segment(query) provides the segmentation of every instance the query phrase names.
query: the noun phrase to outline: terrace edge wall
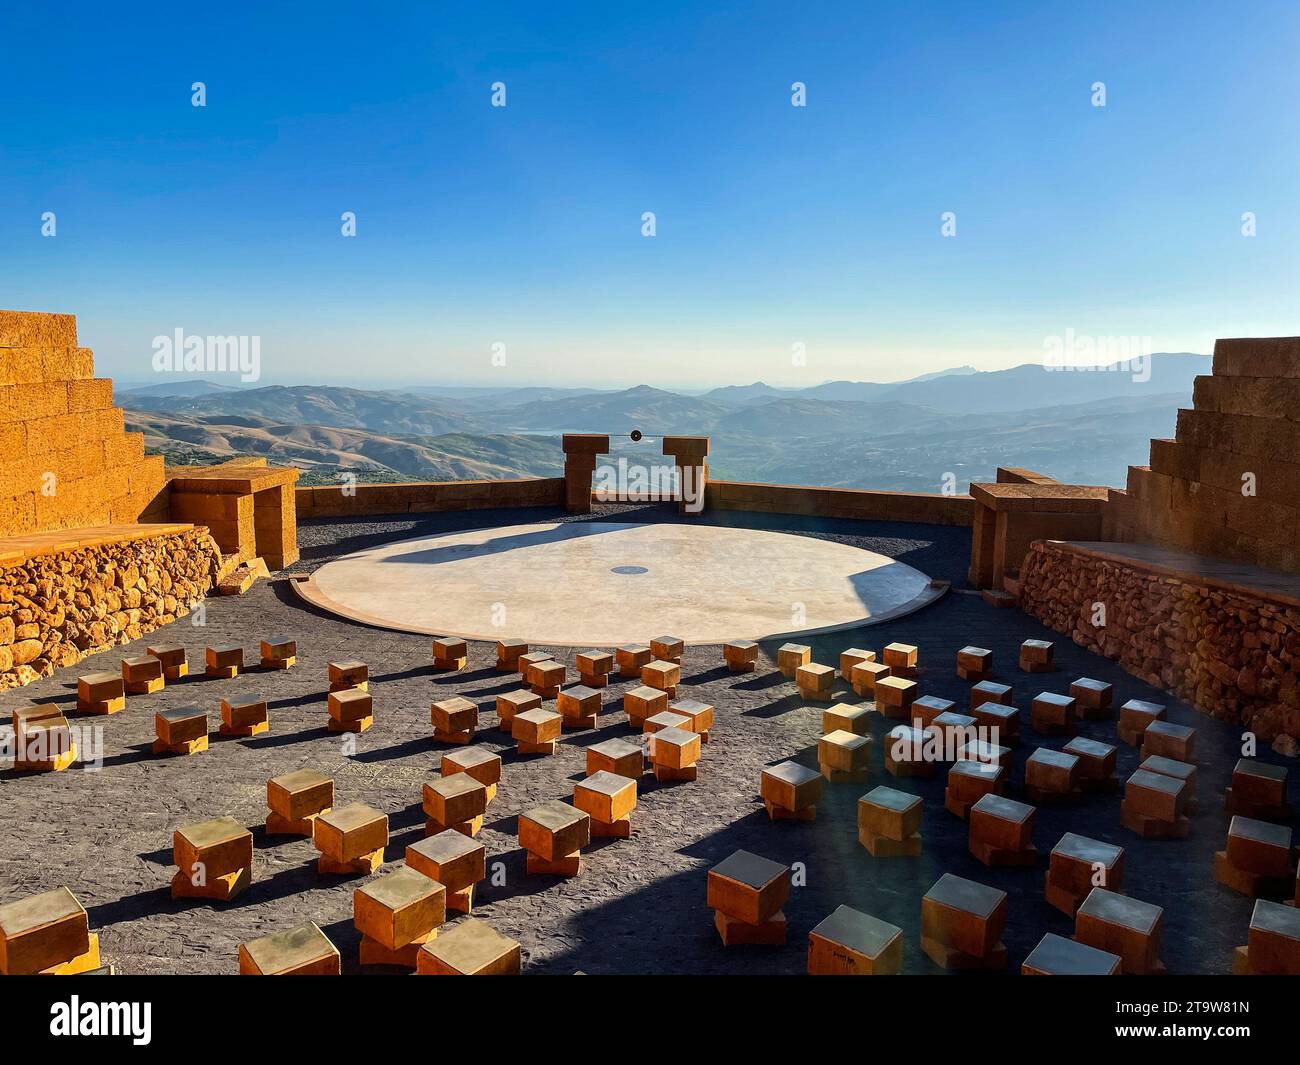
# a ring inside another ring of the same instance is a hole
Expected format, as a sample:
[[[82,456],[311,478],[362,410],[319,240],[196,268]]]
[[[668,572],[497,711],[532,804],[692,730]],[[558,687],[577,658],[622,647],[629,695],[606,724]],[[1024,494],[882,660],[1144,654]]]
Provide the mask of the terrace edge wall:
[[[566,507],[564,477],[503,480],[361,484],[346,490],[343,486],[299,486],[295,493],[297,519],[414,514],[476,509],[530,507]],[[971,525],[975,501],[969,496],[710,481],[706,489],[706,508],[854,519],[949,525]]]

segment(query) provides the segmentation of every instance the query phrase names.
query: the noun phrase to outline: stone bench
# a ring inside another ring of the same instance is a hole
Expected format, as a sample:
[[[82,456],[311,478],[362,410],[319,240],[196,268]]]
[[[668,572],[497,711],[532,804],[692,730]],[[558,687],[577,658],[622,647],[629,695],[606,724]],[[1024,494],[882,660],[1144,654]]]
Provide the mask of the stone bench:
[[[0,905],[0,975],[12,976],[35,975],[74,975],[100,967],[99,937],[89,931],[87,911],[66,887],[60,887]]]
[[[305,768],[267,779],[267,799],[268,813],[265,824],[266,835],[289,835],[313,838],[315,819],[332,808],[334,800],[334,782],[329,776],[316,770]]]
[[[359,886],[353,893],[353,916],[355,929],[362,935],[358,958],[361,965],[387,965],[416,969],[419,949],[436,937],[439,927],[445,923],[447,890],[444,885],[409,866],[404,866]]]
[[[816,803],[821,799],[823,779],[819,773],[792,761],[787,761],[762,769],[760,780],[760,794],[769,818],[775,820],[812,821],[816,816]]]
[[[923,841],[921,831],[923,807],[920,797],[885,786],[878,786],[858,799],[858,842],[875,858],[920,856]]]
[[[922,901],[921,943],[923,951],[936,964],[945,969],[1001,969],[1007,965],[1007,952],[1000,939],[1006,924],[1008,896],[1006,892],[950,874],[944,874],[927,892]]]
[[[327,730],[334,733],[363,733],[373,725],[373,701],[369,691],[359,688],[348,688],[330,692],[327,697],[328,720]]]
[[[313,843],[319,854],[317,865],[319,874],[372,874],[383,862],[384,849],[388,842],[388,815],[361,803],[352,803],[345,806],[333,808],[318,815],[313,823]]]
[[[551,800],[520,814],[518,820],[519,845],[526,851],[526,869],[529,875],[549,875],[572,877],[579,874],[581,866],[581,849],[589,844],[591,837],[591,818],[587,813],[559,800]]]
[[[252,878],[253,837],[249,830],[231,817],[221,817],[179,827],[173,833],[173,863],[178,869],[171,882],[171,897],[228,901],[248,888]]]
[[[986,794],[969,809],[968,848],[971,854],[987,866],[1031,866],[1037,863],[1038,854],[1032,839],[1036,811],[1034,807],[996,794]]]
[[[452,828],[470,837],[477,836],[482,826],[488,800],[488,789],[483,783],[466,773],[455,773],[449,776],[445,775],[423,785],[422,807],[426,817],[426,837]]]
[[[223,697],[220,701],[221,724],[219,728],[220,735],[246,737],[262,734],[269,730],[269,716],[268,705],[265,697],[259,694],[249,694],[242,696]]]
[[[787,926],[782,908],[789,897],[792,877],[790,867],[744,850],[738,850],[707,872],[707,904],[715,913],[715,927],[724,946],[757,944],[764,945],[785,945]]]
[[[1096,886],[1087,896],[1076,913],[1075,939],[1087,945],[1120,956],[1123,973],[1141,975],[1161,973],[1165,970],[1158,957],[1163,924],[1163,911],[1161,907]]]
[[[629,838],[631,834],[631,815],[637,804],[637,784],[635,779],[599,769],[574,785],[573,806],[590,817],[590,830],[593,838]]]
[[[1052,850],[1045,880],[1045,897],[1047,902],[1070,918],[1074,918],[1080,906],[1094,887],[1100,886],[1122,894],[1124,874],[1124,848],[1073,833],[1067,832]]]
[[[878,918],[843,904],[810,931],[807,969],[808,975],[892,975],[901,972],[903,938],[901,929]]]
[[[314,922],[307,922],[296,927],[241,944],[238,949],[239,971],[241,975],[339,975],[341,971],[341,956],[337,949]]]
[[[498,932],[485,922],[474,918],[466,918],[438,937],[424,944],[417,955],[416,974],[427,975],[519,975],[521,971],[521,945]]]
[[[446,888],[446,908],[467,914],[472,911],[475,885],[486,876],[486,849],[483,844],[460,832],[449,829],[408,845],[405,851],[405,862],[407,866],[440,883]]]
[[[155,725],[156,737],[151,748],[154,754],[194,755],[209,749],[209,726],[206,712],[197,706],[185,706],[161,711],[155,713]]]

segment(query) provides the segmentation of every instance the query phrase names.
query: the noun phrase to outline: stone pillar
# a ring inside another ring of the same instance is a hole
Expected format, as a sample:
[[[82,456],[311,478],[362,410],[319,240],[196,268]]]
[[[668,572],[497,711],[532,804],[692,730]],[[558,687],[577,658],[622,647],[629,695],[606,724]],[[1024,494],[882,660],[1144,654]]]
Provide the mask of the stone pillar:
[[[709,450],[709,437],[665,436],[663,440],[663,453],[673,458],[677,472],[680,489],[678,503],[678,513],[703,513],[707,478],[707,457]]]
[[[565,467],[564,471],[566,508],[569,513],[580,514],[591,513],[592,478],[597,464],[598,456],[609,452],[609,436],[599,434],[563,434],[562,445],[565,457]]]

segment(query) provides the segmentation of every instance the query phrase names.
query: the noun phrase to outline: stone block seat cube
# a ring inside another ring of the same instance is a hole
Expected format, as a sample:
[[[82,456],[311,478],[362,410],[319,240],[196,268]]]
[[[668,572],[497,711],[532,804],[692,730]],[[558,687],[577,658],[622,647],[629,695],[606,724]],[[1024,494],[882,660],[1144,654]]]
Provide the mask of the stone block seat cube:
[[[543,661],[529,662],[525,668],[525,679],[531,691],[546,700],[556,700],[566,679],[567,672],[564,664],[548,659]]]
[[[581,849],[589,844],[591,837],[591,818],[589,814],[565,802],[553,799],[520,814],[518,820],[518,834],[520,846],[526,851],[526,871],[531,874],[571,877],[579,874],[581,867]]]
[[[899,720],[910,721],[917,690],[917,682],[894,673],[891,666],[891,675],[877,680],[875,684],[875,703],[878,710],[884,717]]]
[[[642,668],[651,662],[654,657],[649,646],[638,644],[629,644],[616,647],[615,657],[618,668],[619,676],[625,679],[640,677]]]
[[[498,932],[487,922],[470,917],[458,922],[441,935],[423,945],[417,956],[416,972],[421,975],[520,975],[522,954],[520,944]]]
[[[649,756],[656,779],[660,782],[692,781],[696,779],[701,751],[701,736],[682,727],[671,726],[652,733],[649,740]]]
[[[269,716],[267,700],[261,694],[251,693],[244,695],[235,695],[223,697],[220,701],[221,724],[218,729],[221,735],[245,737],[263,734],[269,730]]]
[[[341,957],[339,951],[314,922],[307,923],[241,944],[238,949],[239,971],[241,975],[339,975],[341,971]]]
[[[122,711],[125,707],[125,684],[123,678],[118,674],[107,672],[95,672],[78,677],[77,709],[80,714],[107,715]]]
[[[555,707],[563,718],[562,727],[578,729],[591,729],[597,726],[598,716],[602,707],[602,697],[600,691],[581,684],[559,691]]]
[[[1022,964],[1021,975],[1099,976],[1104,975],[1121,975],[1122,960],[1119,956],[1053,933],[1046,933]]]
[[[334,803],[334,781],[327,775],[317,770],[305,768],[267,779],[267,799],[268,813],[265,824],[267,836],[288,835],[312,838],[314,834],[314,822],[317,817],[331,809]]]
[[[1291,820],[1294,814],[1287,797],[1288,768],[1243,756],[1234,767],[1231,786],[1225,791],[1225,808],[1228,812],[1264,820],[1284,821]]]
[[[539,707],[535,709],[519,713],[513,718],[512,733],[515,740],[518,753],[522,755],[551,755],[555,753],[557,741],[561,734],[563,719],[559,713]]]
[[[629,726],[643,730],[645,719],[667,710],[669,699],[667,692],[644,685],[638,685],[625,692],[623,700],[623,707]]]
[[[785,945],[787,926],[782,908],[789,897],[792,880],[790,867],[744,850],[738,850],[707,872],[707,904],[715,913],[715,927],[724,946],[749,945]]]
[[[923,805],[920,797],[886,786],[878,786],[858,799],[858,842],[875,858],[920,856],[923,841],[921,831]]]
[[[327,701],[328,716],[327,730],[334,733],[363,733],[373,725],[373,700],[369,691],[357,687],[328,692]]]
[[[963,758],[962,752],[973,741],[978,741],[980,737],[976,729],[976,719],[971,716],[948,711],[938,715],[932,721],[927,731],[933,734],[942,749],[936,753],[945,761],[957,761]]]
[[[810,646],[794,643],[786,643],[779,647],[777,653],[777,661],[778,669],[784,677],[791,680],[795,679],[799,667],[810,663],[812,652]]]
[[[1046,736],[1066,736],[1074,734],[1078,718],[1076,702],[1072,697],[1048,692],[1042,692],[1033,698],[1031,710],[1031,726],[1036,733]]]
[[[474,888],[486,875],[486,849],[484,844],[456,830],[449,829],[408,845],[405,852],[405,862],[407,866],[440,883],[446,888],[446,908],[467,914],[472,911]]]
[[[841,679],[847,683],[852,683],[852,670],[854,666],[866,662],[874,662],[877,658],[876,652],[868,649],[854,647],[846,649],[839,654],[839,671]]]
[[[675,728],[689,730],[690,719],[687,715],[675,713],[671,710],[664,710],[645,719],[642,723],[643,732],[649,736],[669,728]]]
[[[521,689],[516,691],[502,693],[496,696],[495,705],[499,729],[509,735],[513,735],[513,722],[518,714],[542,708],[542,698],[533,692]]]
[[[1142,752],[1144,756],[1158,756],[1189,763],[1194,761],[1193,753],[1196,730],[1190,727],[1176,724],[1165,720],[1157,720],[1148,725],[1143,735]]]
[[[986,740],[978,738],[978,733],[976,738],[970,739],[958,750],[957,755],[958,760],[982,762],[999,765],[1009,771],[1012,769],[1014,752],[1011,748],[991,743]]]
[[[829,666],[810,662],[797,668],[795,676],[796,687],[801,697],[807,702],[830,703],[834,697],[835,670]]]
[[[1292,847],[1292,832],[1290,827],[1234,814],[1230,823],[1225,849],[1216,853],[1214,861],[1214,879],[1228,888],[1250,897],[1282,898],[1291,895],[1296,881],[1296,868]]]
[[[928,729],[939,715],[955,711],[956,705],[953,701],[933,696],[922,696],[914,699],[910,709],[910,721],[918,727]]]
[[[1185,812],[1190,815],[1199,811],[1199,801],[1196,795],[1197,767],[1191,763],[1153,754],[1143,759],[1138,768],[1171,777],[1186,783],[1186,789],[1184,800]],[[1147,749],[1144,743],[1143,752]]]
[[[846,731],[861,735],[869,734],[871,708],[863,706],[857,706],[841,703],[837,703],[822,711],[822,726],[821,730],[823,734],[838,731]]]
[[[1300,908],[1261,899],[1256,902],[1250,921],[1247,946],[1237,948],[1234,963],[1234,972],[1247,975],[1300,975]]]
[[[296,664],[297,654],[296,639],[283,635],[276,635],[262,639],[259,644],[260,664],[262,669],[283,670],[291,668]]]
[[[359,958],[361,965],[386,965],[415,969],[419,949],[434,938],[445,921],[447,890],[441,883],[408,866],[402,866],[391,872],[368,881],[355,889],[353,896],[354,927],[362,934]]]
[[[368,689],[368,664],[355,660],[329,661],[327,668],[329,691],[333,692],[354,688],[358,688],[364,691]]]
[[[181,826],[173,833],[173,863],[178,869],[171,882],[171,897],[227,901],[245,890],[252,881],[253,836],[246,827],[231,817],[219,817],[202,822]]]
[[[599,771],[606,771],[638,781],[644,773],[646,760],[645,752],[640,744],[614,738],[588,747],[586,751],[586,770],[589,775]]]
[[[760,646],[755,641],[729,641],[723,645],[724,661],[730,673],[746,673],[755,671]]]
[[[641,668],[641,685],[665,692],[671,700],[676,698],[681,676],[681,666],[675,663],[659,660],[653,660]]]
[[[987,731],[991,741],[995,741],[1001,746],[1014,747],[1020,743],[1020,711],[1016,707],[1000,703],[986,702],[970,711],[977,726]]]
[[[1115,775],[1117,756],[1117,748],[1112,745],[1076,735],[1061,749],[1079,760],[1079,786],[1085,792],[1101,792],[1118,790],[1118,781]]]
[[[1019,667],[1023,672],[1034,673],[1042,673],[1054,671],[1055,667],[1053,660],[1054,645],[1049,641],[1032,639],[1024,641],[1021,645],[1019,655]]]
[[[1029,800],[1036,803],[1056,803],[1077,801],[1083,795],[1080,783],[1080,759],[1073,754],[1040,746],[1032,752],[1025,764],[1024,793]]]
[[[968,645],[957,651],[956,672],[960,679],[970,682],[978,682],[988,680],[992,674],[992,650],[973,645]]]
[[[871,660],[856,663],[850,669],[850,683],[855,693],[862,698],[875,700],[876,686],[882,680],[890,676],[890,669],[882,662]]]
[[[1091,678],[1081,677],[1071,683],[1069,694],[1075,699],[1080,718],[1084,720],[1103,720],[1113,717],[1113,689],[1111,684]]]
[[[887,772],[896,777],[919,777],[928,778],[934,775],[936,761],[932,758],[930,748],[934,741],[930,731],[906,724],[900,724],[891,729],[886,735],[884,743],[884,763]]]
[[[500,755],[478,746],[443,753],[439,770],[444,778],[463,773],[482,784],[486,790],[486,801],[489,805],[495,797],[502,772],[502,761]]]
[[[1165,969],[1158,956],[1163,924],[1163,908],[1104,888],[1096,887],[1087,896],[1076,913],[1075,940],[1120,957],[1122,970],[1125,974],[1144,975],[1162,973]]]
[[[371,874],[383,863],[384,850],[388,841],[388,816],[382,812],[359,802],[331,809],[316,816],[313,827],[313,843],[319,853],[318,872],[325,874]]]
[[[161,660],[153,656],[147,654],[124,657],[121,661],[121,674],[125,690],[129,694],[151,694],[163,689],[165,682]]]
[[[896,642],[887,645],[882,649],[881,658],[884,663],[890,670],[892,676],[911,679],[916,675],[918,656],[918,647],[904,643]]]
[[[1139,699],[1132,699],[1120,706],[1117,734],[1122,741],[1130,746],[1138,747],[1142,745],[1144,734],[1149,725],[1155,721],[1164,719],[1166,710],[1163,705]]]
[[[949,769],[945,794],[945,807],[951,813],[964,820],[968,818],[970,809],[986,795],[1002,793],[1006,771],[1001,765],[967,760],[958,760]]]
[[[573,806],[589,815],[592,838],[628,838],[631,834],[631,815],[637,804],[637,784],[634,779],[600,769],[575,784]]]
[[[820,773],[792,761],[785,761],[776,765],[764,767],[760,777],[760,794],[769,818],[774,820],[812,821],[816,816],[816,804],[821,798],[823,779]]]
[[[1185,838],[1191,828],[1186,812],[1189,790],[1185,780],[1139,768],[1126,781],[1123,801],[1121,805],[1121,820],[1126,827],[1145,839]]]
[[[1094,887],[1101,886],[1117,893],[1123,892],[1125,851],[1122,847],[1067,831],[1051,852],[1045,880],[1045,897],[1047,902],[1070,918],[1074,918],[1080,906]]]
[[[503,639],[496,642],[496,656],[495,668],[497,672],[508,673],[514,673],[519,672],[519,657],[529,653],[529,644],[523,640],[513,639]]]
[[[454,829],[472,837],[477,836],[481,829],[488,799],[488,791],[486,786],[466,773],[455,773],[449,776],[445,775],[423,785],[422,807],[426,817],[426,835],[433,835],[449,829]]]
[[[982,704],[989,702],[1013,705],[1013,690],[1011,686],[991,681],[981,681],[971,686],[969,707],[972,712]]]
[[[871,737],[843,731],[836,731],[822,736],[818,741],[818,759],[820,772],[825,779],[831,782],[849,782],[864,783],[868,780],[870,754],[873,741]]]
[[[433,668],[437,671],[457,671],[464,668],[467,662],[468,654],[467,645],[464,640],[452,637],[437,637],[432,640],[432,648]]]
[[[971,854],[987,866],[1031,866],[1037,863],[1038,853],[1032,839],[1036,812],[1034,807],[996,794],[984,796],[970,808],[968,846]]]
[[[88,929],[88,914],[73,894],[64,886],[0,904],[0,975],[12,976],[35,975],[74,975],[100,967],[99,937]]]
[[[232,679],[244,668],[243,647],[232,643],[205,647],[205,674],[209,677],[221,679]]]
[[[1007,965],[1007,952],[1000,939],[1006,925],[1008,896],[1005,892],[946,872],[929,890],[922,899],[921,946],[926,955],[941,968],[960,970],[1001,969]]]
[[[594,689],[605,688],[608,683],[608,677],[614,668],[614,656],[608,652],[592,650],[578,653],[575,657],[575,666],[579,674],[579,680],[581,685]]]
[[[477,704],[468,699],[457,695],[431,703],[430,718],[435,741],[442,743],[461,745],[471,742],[478,724],[479,710]]]
[[[151,644],[146,647],[146,654],[157,659],[161,663],[164,682],[174,682],[188,676],[188,660],[186,648],[182,645],[176,644]]]
[[[674,636],[668,635],[654,638],[650,642],[650,648],[653,659],[672,662],[680,665],[681,659],[684,652],[684,641]]]
[[[701,743],[708,743],[715,713],[713,705],[696,699],[677,699],[669,703],[668,712],[680,715],[687,719],[687,723],[681,726],[700,735]]]
[[[155,712],[156,737],[151,748],[155,754],[193,755],[207,750],[209,743],[209,729],[206,711],[197,706],[190,705]]]
[[[903,936],[900,928],[871,915],[846,905],[841,905],[810,931],[807,971],[810,975],[894,975],[901,971]]]

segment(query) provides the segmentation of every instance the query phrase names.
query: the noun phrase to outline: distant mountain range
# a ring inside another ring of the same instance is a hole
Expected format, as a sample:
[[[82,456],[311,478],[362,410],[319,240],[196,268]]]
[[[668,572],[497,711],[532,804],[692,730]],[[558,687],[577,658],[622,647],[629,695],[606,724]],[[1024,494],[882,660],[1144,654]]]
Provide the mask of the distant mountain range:
[[[948,473],[961,482],[991,478],[996,465],[1026,466],[1070,482],[1123,484],[1128,465],[1145,463],[1148,438],[1171,433],[1177,408],[1189,405],[1193,379],[1210,371],[1210,356],[1162,353],[1151,357],[1145,379],[1120,370],[1049,370],[1035,363],[987,373],[963,367],[899,383],[830,382],[802,389],[774,388],[763,383],[718,388],[694,395],[644,385],[622,390],[424,387],[379,391],[329,386],[230,387],[201,380],[119,390],[116,401],[128,409],[129,427],[146,433],[146,445],[175,462],[204,462],[248,452],[303,467],[305,483],[330,480],[346,469],[369,480],[448,479],[554,474],[563,468],[558,436],[564,432],[608,432],[620,453],[653,462],[659,436],[681,434],[711,435],[711,472],[717,478],[937,491]],[[627,437],[636,428],[647,438],[636,446]]]

